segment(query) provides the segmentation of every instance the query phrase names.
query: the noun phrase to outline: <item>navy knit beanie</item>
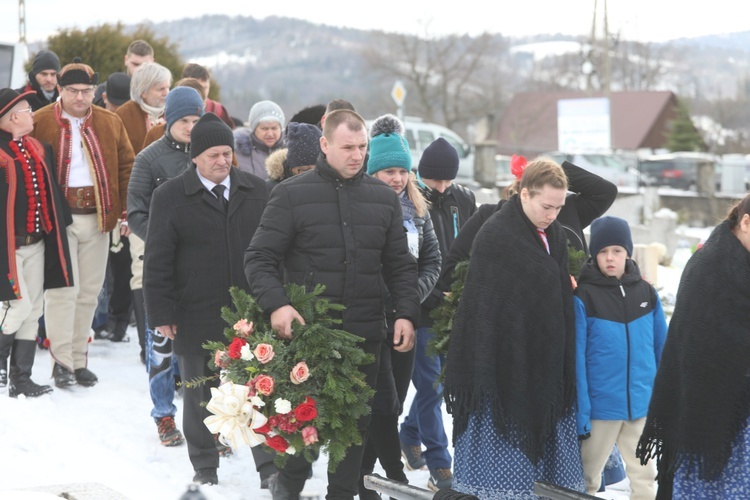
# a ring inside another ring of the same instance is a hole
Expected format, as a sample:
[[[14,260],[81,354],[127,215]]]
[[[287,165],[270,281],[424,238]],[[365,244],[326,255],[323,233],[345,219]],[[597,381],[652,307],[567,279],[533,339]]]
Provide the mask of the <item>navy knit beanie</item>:
[[[386,114],[376,119],[371,126],[370,135],[369,156],[367,162],[367,173],[371,175],[379,171],[396,167],[411,171],[412,159],[408,142],[403,134],[404,127],[401,121],[394,115]]]
[[[616,217],[606,216],[594,220],[591,225],[589,247],[592,257],[596,257],[599,251],[608,246],[614,245],[618,245],[626,249],[628,256],[632,257],[633,251],[633,245],[631,233],[628,223],[623,219]]]
[[[166,130],[169,131],[173,124],[180,119],[189,116],[195,116],[199,117],[203,116],[204,110],[203,100],[198,92],[194,88],[178,86],[167,93],[165,108]]]
[[[420,177],[435,180],[452,180],[456,178],[458,172],[459,164],[458,154],[455,148],[443,138],[438,138],[429,145],[424,151],[420,159],[418,169]]]
[[[235,145],[232,130],[215,114],[208,112],[203,115],[194,126],[191,132],[191,158],[195,158],[208,149],[212,147],[225,145],[229,146],[234,150]]]
[[[321,131],[317,126],[305,123],[290,122],[288,125],[286,138],[288,151],[287,150],[286,168],[291,169],[297,167],[311,165],[315,165],[318,157],[321,151],[320,143]]]

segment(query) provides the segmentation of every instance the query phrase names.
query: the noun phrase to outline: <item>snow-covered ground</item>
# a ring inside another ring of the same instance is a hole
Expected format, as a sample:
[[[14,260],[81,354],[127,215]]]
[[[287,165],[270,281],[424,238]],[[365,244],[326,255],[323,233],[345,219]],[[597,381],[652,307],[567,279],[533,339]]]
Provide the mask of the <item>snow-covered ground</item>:
[[[90,347],[90,368],[98,375],[100,382],[93,388],[74,387],[66,390],[58,389],[48,396],[26,399],[7,398],[6,389],[0,395],[0,500],[41,498],[41,495],[21,494],[19,490],[31,491],[53,485],[77,483],[99,483],[133,500],[176,500],[185,492],[193,474],[185,446],[166,448],[159,443],[155,425],[149,414],[152,407],[148,389],[148,377],[144,367],[139,361],[137,340],[126,343],[112,343],[106,340],[95,340]],[[261,490],[250,449],[241,447],[232,457],[222,460],[219,472],[219,485],[200,488],[208,499],[271,499],[268,490]],[[674,256],[672,267],[659,267],[659,281],[662,294],[676,292],[682,268],[690,255],[690,248],[680,248]],[[307,482],[306,491],[325,497],[326,460],[322,457],[314,466],[312,479]],[[33,379],[38,383],[50,383],[51,363],[48,351],[37,351]],[[610,488],[600,497],[618,500],[628,498],[626,480]],[[428,471],[406,471],[412,485],[426,488]],[[711,229],[686,229],[686,233],[706,239]],[[449,436],[453,425],[447,413],[444,420]],[[132,340],[138,338],[132,326],[128,332]],[[178,397],[178,426],[181,416],[181,401]],[[407,407],[414,393],[409,392]]]

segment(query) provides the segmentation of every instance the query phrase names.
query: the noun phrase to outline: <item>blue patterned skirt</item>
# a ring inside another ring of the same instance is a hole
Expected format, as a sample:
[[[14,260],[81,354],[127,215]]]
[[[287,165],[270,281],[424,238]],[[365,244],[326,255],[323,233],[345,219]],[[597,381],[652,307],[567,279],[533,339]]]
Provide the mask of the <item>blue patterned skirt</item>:
[[[699,478],[697,465],[692,464],[681,467],[676,471],[674,481],[673,498],[682,500],[727,499],[750,499],[750,429],[746,427],[739,435],[734,444],[732,453],[721,475],[715,481],[706,481]]]
[[[541,480],[581,492],[586,491],[576,427],[575,414],[571,413],[559,421],[555,432],[546,443],[543,457],[535,467],[523,452],[498,435],[493,424],[489,408],[485,408],[482,414],[471,414],[466,431],[456,440],[455,447],[453,489],[459,492],[476,495],[482,500],[498,499],[519,500],[530,500],[538,498],[533,493],[534,482]]]

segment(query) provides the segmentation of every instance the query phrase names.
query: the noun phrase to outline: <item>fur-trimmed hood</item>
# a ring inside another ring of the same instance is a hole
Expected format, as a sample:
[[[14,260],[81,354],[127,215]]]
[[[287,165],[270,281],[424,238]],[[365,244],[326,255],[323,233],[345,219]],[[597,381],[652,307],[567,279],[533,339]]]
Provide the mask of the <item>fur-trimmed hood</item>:
[[[274,181],[279,182],[290,176],[284,165],[287,157],[288,148],[283,148],[271,153],[267,158],[265,162],[265,167],[268,175],[268,179]]]

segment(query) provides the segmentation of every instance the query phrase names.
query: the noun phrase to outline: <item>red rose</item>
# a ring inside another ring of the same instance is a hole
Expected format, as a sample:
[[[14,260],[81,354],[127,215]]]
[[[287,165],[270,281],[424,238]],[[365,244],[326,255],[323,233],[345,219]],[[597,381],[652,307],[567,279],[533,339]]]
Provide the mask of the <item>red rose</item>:
[[[274,392],[275,382],[273,378],[267,375],[259,375],[253,379],[252,383],[255,388],[261,395],[266,396],[270,396]]]
[[[297,406],[294,410],[294,414],[297,420],[301,422],[311,421],[317,417],[317,410],[315,405],[315,401],[308,397],[307,397],[305,402]]]
[[[271,437],[266,440],[266,445],[277,451],[281,453],[285,452],[289,446],[288,442],[284,438],[280,436],[276,435],[276,436]]]
[[[271,426],[269,421],[267,421],[263,426],[253,429],[254,432],[260,434],[268,434],[271,430]]]
[[[244,339],[237,337],[235,337],[229,346],[229,357],[233,359],[240,359],[241,355],[241,348],[248,343]]]

